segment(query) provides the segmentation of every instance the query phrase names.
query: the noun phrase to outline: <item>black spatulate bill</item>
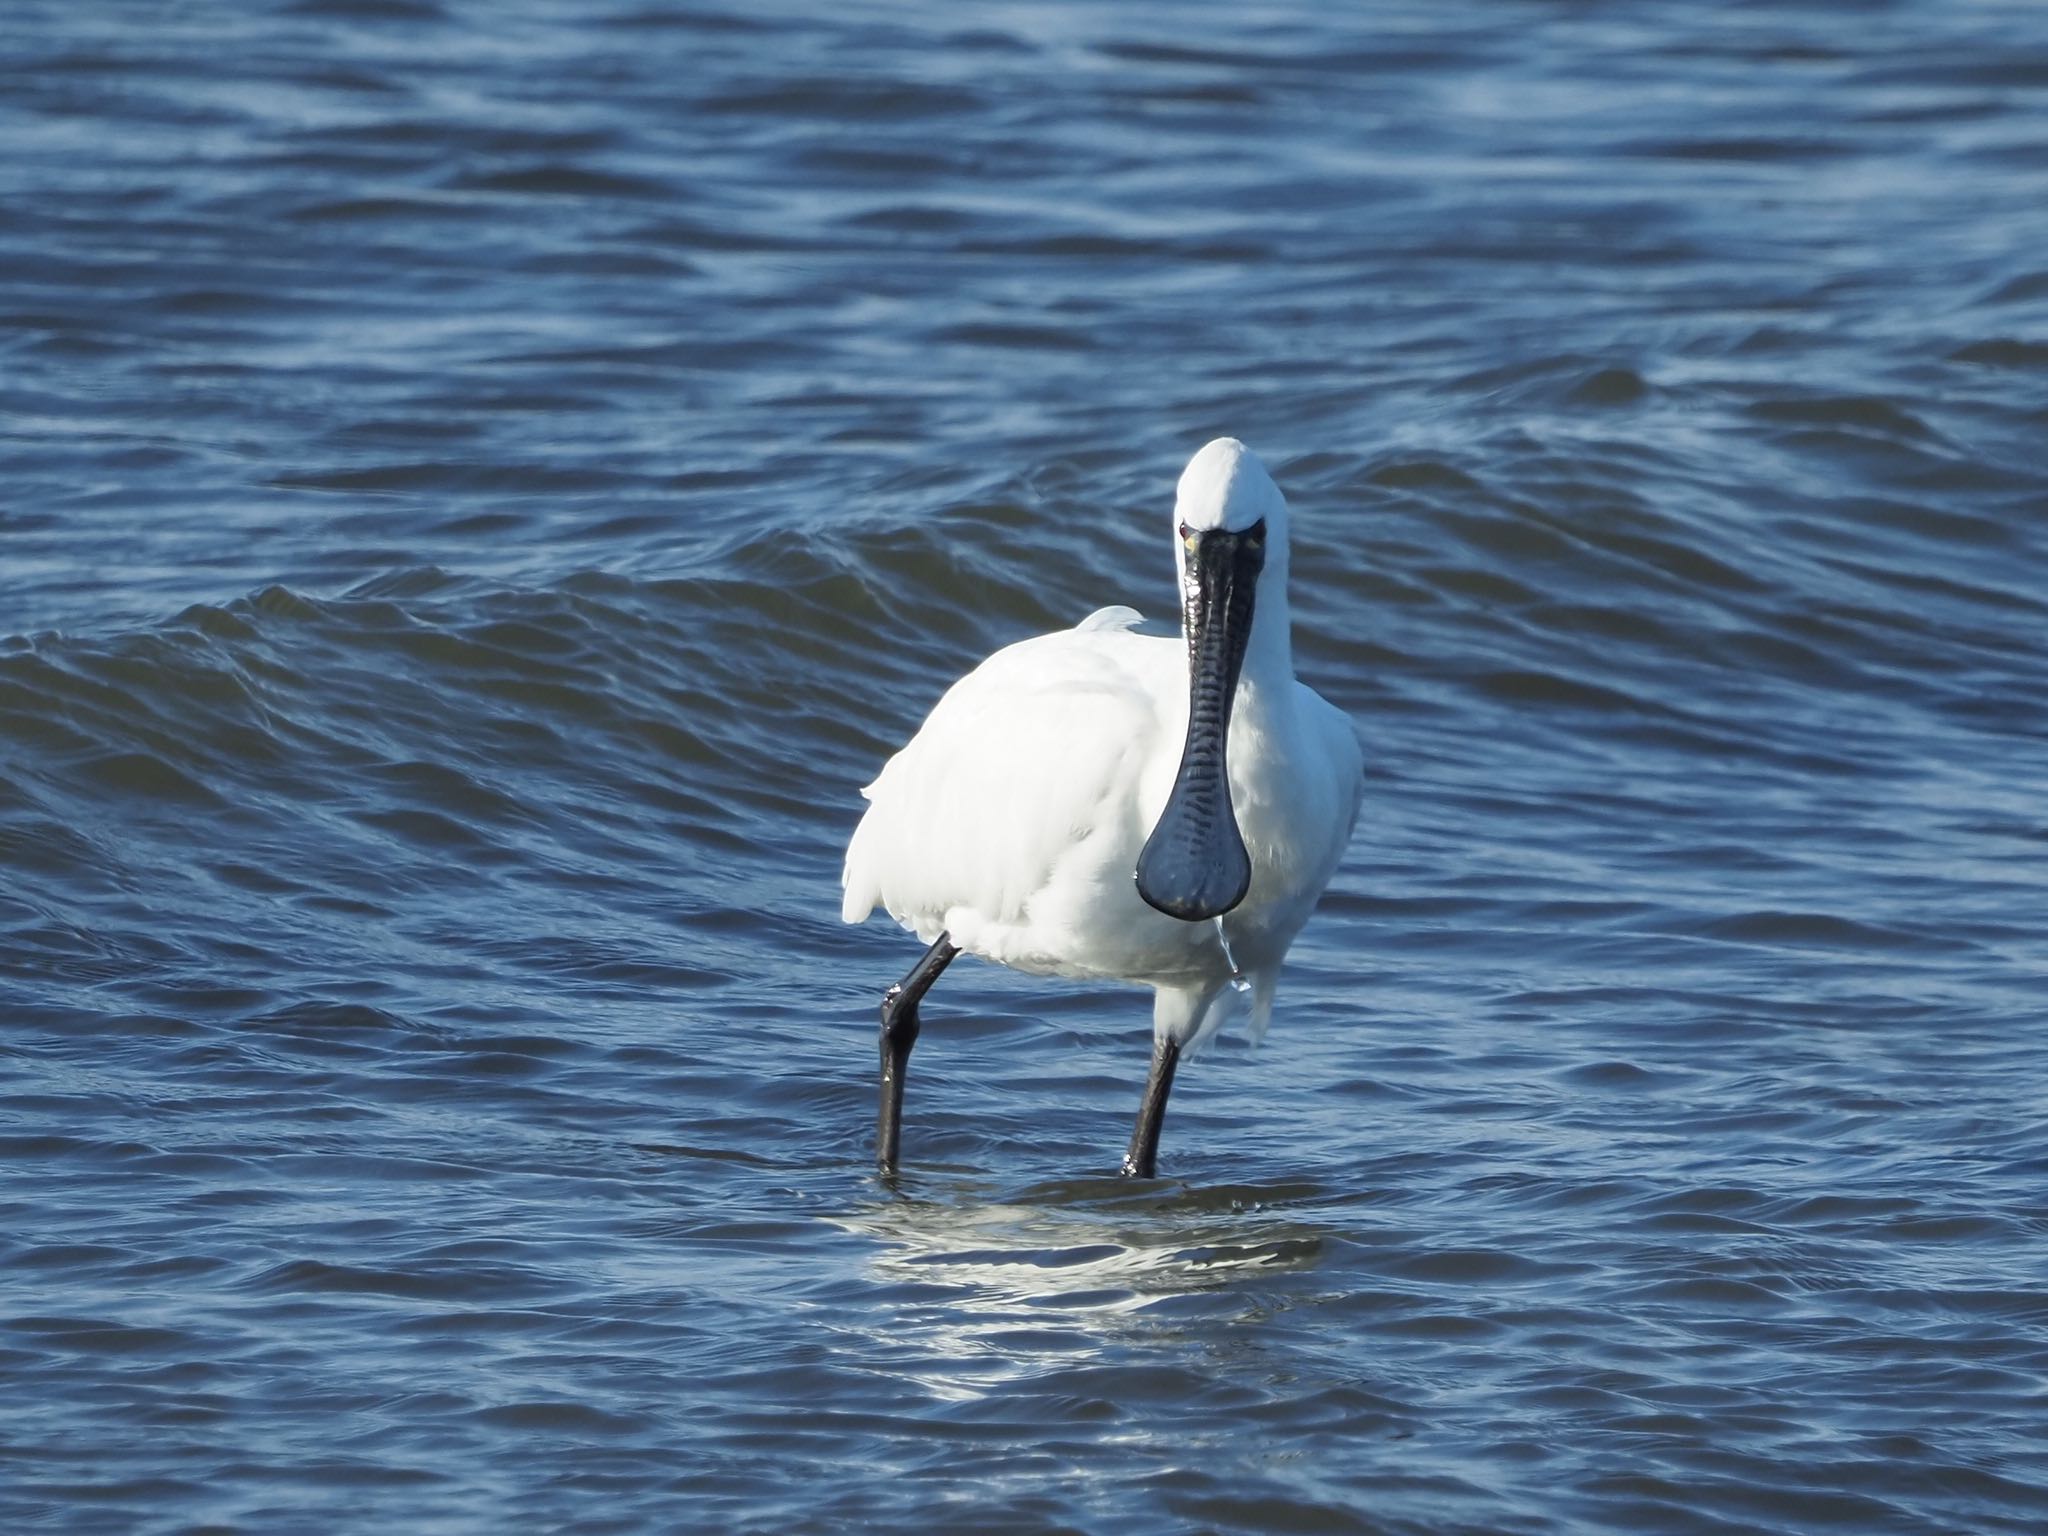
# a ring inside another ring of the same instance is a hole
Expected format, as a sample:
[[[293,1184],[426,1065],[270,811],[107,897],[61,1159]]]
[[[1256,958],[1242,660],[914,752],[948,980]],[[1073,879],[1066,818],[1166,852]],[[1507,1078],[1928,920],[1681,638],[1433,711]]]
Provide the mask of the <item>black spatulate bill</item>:
[[[1250,884],[1250,860],[1231,805],[1227,771],[1227,740],[1232,706],[1252,623],[1254,595],[1266,548],[1263,520],[1242,531],[1208,530],[1190,535],[1183,600],[1190,669],[1190,709],[1185,749],[1169,799],[1140,855],[1135,871],[1138,892],[1150,906],[1185,921],[1201,921],[1222,915],[1241,903]]]

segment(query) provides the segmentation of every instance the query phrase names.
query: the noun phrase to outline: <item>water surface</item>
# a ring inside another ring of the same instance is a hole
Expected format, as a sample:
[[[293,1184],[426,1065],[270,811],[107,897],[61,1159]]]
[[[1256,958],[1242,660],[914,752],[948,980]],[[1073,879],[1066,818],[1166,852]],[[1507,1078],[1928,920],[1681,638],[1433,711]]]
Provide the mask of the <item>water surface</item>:
[[[2047,852],[2048,33],[2032,4],[996,6],[978,8],[350,0],[192,8],[22,3],[11,10],[0,138],[0,1524],[41,1532],[901,1529],[1114,1532],[2038,1531],[2048,1519],[2043,860]],[[1371,764],[1366,812],[1332,891],[1297,947],[1264,1048],[1227,1037],[1180,1075],[1156,1186],[1112,1181],[1148,1056],[1146,998],[956,965],[927,1006],[897,1193],[870,1178],[874,1004],[916,948],[890,926],[837,923],[837,863],[864,783],[953,677],[993,647],[1117,601],[1171,613],[1170,485],[1189,451],[1225,431],[1257,446],[1293,499],[1299,665],[1357,724]]]

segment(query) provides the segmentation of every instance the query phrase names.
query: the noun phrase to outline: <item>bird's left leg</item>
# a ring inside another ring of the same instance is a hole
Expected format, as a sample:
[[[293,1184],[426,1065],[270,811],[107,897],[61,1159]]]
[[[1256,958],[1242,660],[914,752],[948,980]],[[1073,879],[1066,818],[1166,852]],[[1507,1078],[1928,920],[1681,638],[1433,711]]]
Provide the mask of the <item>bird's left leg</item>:
[[[1170,1093],[1181,1048],[1179,1043],[1170,1033],[1156,1036],[1149,1074],[1130,1145],[1120,1171],[1122,1176],[1149,1179],[1156,1177],[1156,1156],[1167,1101]]]
[[[920,1033],[918,1005],[921,998],[960,951],[943,932],[902,980],[888,990],[881,1005],[880,1046],[880,1093],[878,1139],[878,1164],[884,1176],[893,1176],[897,1168],[903,1086],[910,1052]]]

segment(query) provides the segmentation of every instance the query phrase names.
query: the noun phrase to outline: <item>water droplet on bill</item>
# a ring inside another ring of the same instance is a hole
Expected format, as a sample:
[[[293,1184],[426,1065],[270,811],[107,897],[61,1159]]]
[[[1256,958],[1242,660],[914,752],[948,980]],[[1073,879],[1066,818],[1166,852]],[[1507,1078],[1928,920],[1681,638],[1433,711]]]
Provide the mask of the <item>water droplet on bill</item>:
[[[1222,917],[1212,919],[1220,947],[1230,971],[1230,985],[1240,993],[1250,992],[1250,982],[1236,961],[1223,926]]]

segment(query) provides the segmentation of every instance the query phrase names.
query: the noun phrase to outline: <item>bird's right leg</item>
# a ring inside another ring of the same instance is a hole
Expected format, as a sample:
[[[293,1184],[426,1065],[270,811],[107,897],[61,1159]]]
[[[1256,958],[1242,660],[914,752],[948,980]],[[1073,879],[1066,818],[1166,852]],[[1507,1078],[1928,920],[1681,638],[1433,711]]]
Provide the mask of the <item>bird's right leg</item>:
[[[880,1009],[880,1093],[878,1139],[878,1164],[884,1176],[893,1176],[897,1170],[903,1088],[908,1059],[920,1032],[918,1006],[922,997],[960,951],[943,932],[901,981],[888,989]]]

